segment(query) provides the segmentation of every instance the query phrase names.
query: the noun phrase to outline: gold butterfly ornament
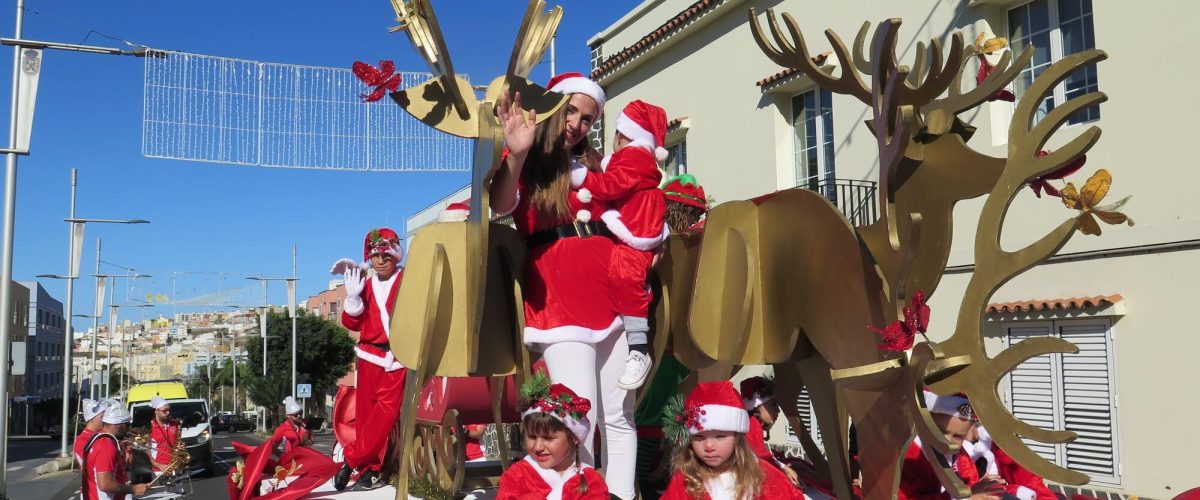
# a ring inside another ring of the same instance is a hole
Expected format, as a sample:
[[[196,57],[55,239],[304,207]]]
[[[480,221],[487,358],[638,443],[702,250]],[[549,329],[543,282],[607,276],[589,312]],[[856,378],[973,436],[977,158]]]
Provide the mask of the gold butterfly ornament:
[[[1113,179],[1106,169],[1100,169],[1087,180],[1081,190],[1077,190],[1073,183],[1068,182],[1066,187],[1061,191],[1061,199],[1066,207],[1080,211],[1078,218],[1078,228],[1084,234],[1101,236],[1102,231],[1097,218],[1109,225],[1114,225],[1124,223],[1130,226],[1134,226],[1134,221],[1120,210],[1131,197],[1127,196],[1114,203],[1106,205],[1098,205],[1108,193]]]

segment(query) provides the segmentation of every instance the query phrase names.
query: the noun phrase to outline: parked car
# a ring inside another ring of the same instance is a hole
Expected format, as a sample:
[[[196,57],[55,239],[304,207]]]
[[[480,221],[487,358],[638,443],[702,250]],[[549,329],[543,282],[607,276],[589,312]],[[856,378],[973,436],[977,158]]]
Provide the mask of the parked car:
[[[62,433],[62,428],[61,424],[55,424],[48,429],[49,438],[53,441],[57,441],[61,439]],[[73,439],[73,437],[69,437],[69,440]]]
[[[229,414],[215,415],[211,421],[211,427],[215,433],[223,431],[227,432],[248,431],[252,431],[256,430],[256,424],[252,421],[242,416]]]

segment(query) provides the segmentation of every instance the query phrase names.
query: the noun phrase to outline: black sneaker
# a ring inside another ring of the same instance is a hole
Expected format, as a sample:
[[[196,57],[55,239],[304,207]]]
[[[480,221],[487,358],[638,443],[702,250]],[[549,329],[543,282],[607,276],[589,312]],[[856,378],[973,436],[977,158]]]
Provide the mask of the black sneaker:
[[[355,484],[353,488],[354,491],[361,491],[377,489],[385,485],[382,476],[378,471],[368,470],[363,473]]]
[[[352,474],[352,469],[344,463],[335,476],[334,485],[336,490],[341,491],[345,490]]]

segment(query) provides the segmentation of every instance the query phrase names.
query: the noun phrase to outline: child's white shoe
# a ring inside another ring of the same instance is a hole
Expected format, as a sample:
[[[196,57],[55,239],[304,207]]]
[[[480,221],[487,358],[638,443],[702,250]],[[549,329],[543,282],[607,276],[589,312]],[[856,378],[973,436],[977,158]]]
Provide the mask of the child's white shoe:
[[[634,390],[640,388],[644,383],[649,373],[652,366],[652,360],[649,355],[636,351],[630,351],[626,357],[625,368],[622,374],[618,380],[618,387],[627,390]]]

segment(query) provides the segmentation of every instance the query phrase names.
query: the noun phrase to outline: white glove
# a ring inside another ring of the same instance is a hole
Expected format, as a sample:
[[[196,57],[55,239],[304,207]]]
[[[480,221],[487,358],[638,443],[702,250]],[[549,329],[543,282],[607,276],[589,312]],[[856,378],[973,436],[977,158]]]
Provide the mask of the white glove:
[[[344,271],[344,284],[347,297],[359,297],[363,292],[365,285],[365,279],[362,275],[362,270],[357,267],[352,267]]]

